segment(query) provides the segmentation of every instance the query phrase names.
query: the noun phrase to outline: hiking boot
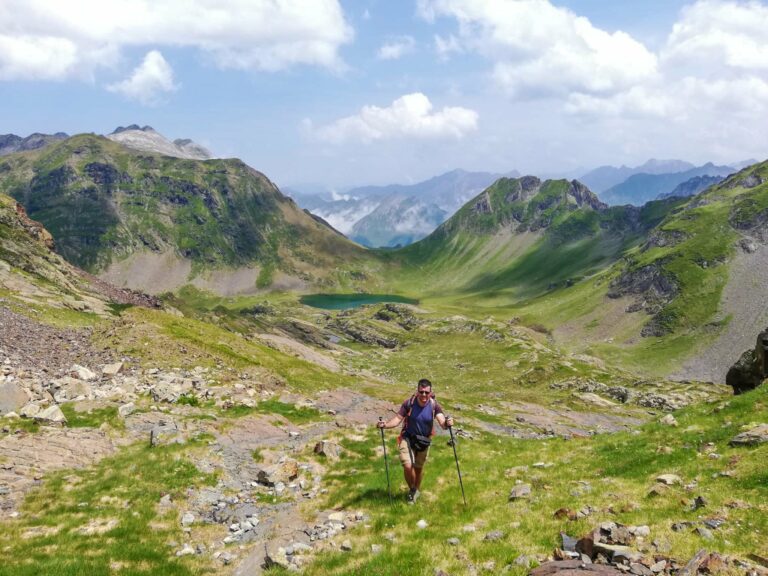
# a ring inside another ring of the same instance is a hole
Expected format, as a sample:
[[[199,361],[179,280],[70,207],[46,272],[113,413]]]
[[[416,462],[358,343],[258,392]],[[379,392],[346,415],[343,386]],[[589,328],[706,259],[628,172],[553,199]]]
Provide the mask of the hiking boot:
[[[415,495],[419,492],[415,489],[413,488],[409,490],[409,492],[406,497],[406,500],[408,504],[414,504],[415,502]]]
[[[410,495],[411,496],[410,503],[413,504],[417,501],[420,495],[420,491],[418,489],[414,489]]]

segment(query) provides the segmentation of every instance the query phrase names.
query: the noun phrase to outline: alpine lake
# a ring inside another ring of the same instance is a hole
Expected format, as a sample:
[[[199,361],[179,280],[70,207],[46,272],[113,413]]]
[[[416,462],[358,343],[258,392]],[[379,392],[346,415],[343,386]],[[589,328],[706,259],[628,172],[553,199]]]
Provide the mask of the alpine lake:
[[[356,308],[365,305],[381,303],[395,303],[418,304],[418,300],[397,295],[383,294],[374,294],[354,293],[352,294],[315,294],[305,295],[300,298],[301,303],[311,307],[329,310],[340,310]]]

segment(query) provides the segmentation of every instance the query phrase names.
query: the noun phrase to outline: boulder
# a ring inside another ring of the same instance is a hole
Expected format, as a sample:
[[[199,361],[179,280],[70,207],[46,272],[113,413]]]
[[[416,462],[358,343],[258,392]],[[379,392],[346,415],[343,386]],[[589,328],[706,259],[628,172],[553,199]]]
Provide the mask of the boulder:
[[[314,453],[325,457],[332,461],[338,460],[342,450],[341,446],[332,442],[326,440],[322,440],[315,445],[314,449]]]
[[[265,486],[273,487],[280,483],[287,483],[297,478],[299,472],[298,461],[291,459],[286,459],[284,462],[272,465],[259,470],[257,477],[257,482]]]
[[[92,398],[92,388],[86,379],[81,379],[67,376],[62,378],[52,381],[53,395],[56,402],[61,403],[69,400]]]
[[[118,362],[116,363],[108,364],[102,367],[102,375],[108,377],[114,377],[122,371],[123,367],[123,362]]]
[[[64,424],[68,421],[58,405],[52,405],[36,414],[33,419],[48,423],[57,424]]]
[[[745,351],[737,361],[728,371],[726,378],[726,383],[733,388],[735,394],[739,394],[757,387],[768,377],[768,329],[758,334],[756,346],[752,349]]]
[[[660,483],[668,486],[673,485],[680,484],[682,481],[680,477],[674,474],[662,474],[656,478],[656,481]]]
[[[153,447],[164,445],[177,444],[185,444],[187,440],[186,436],[182,430],[180,430],[175,422],[172,421],[168,422],[161,422],[150,430],[150,445]]]
[[[17,412],[27,405],[31,399],[29,393],[23,388],[17,384],[12,382],[0,383],[0,416],[3,416],[10,412]]]
[[[768,442],[768,424],[761,424],[756,427],[741,433],[736,436],[730,441],[730,445],[735,446],[751,446]]]
[[[530,498],[531,494],[531,486],[528,484],[520,484],[513,487],[509,495],[509,500],[511,501]]]
[[[35,403],[30,402],[22,407],[19,412],[22,417],[29,418],[33,418],[42,410],[41,406]]]
[[[97,377],[96,373],[95,373],[86,367],[76,364],[75,364],[70,368],[69,373],[73,378],[77,378],[81,380],[91,381],[96,379]]]
[[[133,402],[129,402],[120,406],[118,409],[118,415],[123,418],[127,417],[135,411],[136,407]]]
[[[546,562],[535,568],[529,572],[529,576],[554,576],[560,572],[564,572],[568,576],[616,576],[623,575],[623,572],[612,566],[596,564],[585,564],[581,559],[576,560],[554,561]]]

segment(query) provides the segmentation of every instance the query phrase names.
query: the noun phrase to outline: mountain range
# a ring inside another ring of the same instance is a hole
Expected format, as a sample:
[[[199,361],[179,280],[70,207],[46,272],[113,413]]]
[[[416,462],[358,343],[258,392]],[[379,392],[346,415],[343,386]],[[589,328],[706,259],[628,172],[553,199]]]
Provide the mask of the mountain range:
[[[291,189],[285,190],[303,207],[320,216],[336,228],[360,244],[371,247],[391,247],[416,241],[427,235],[468,200],[504,174],[465,171],[457,169],[415,184],[355,187],[342,193],[304,193]],[[519,173],[512,171],[505,176],[515,176]]]
[[[717,166],[711,163],[697,167],[693,167],[684,171],[664,173],[635,173],[622,182],[613,186],[602,192],[600,196],[603,201],[611,205],[626,204],[640,205],[661,195],[671,193],[677,186],[695,178],[706,176],[711,176],[723,178],[738,171],[733,166]]]
[[[650,338],[664,338],[680,350],[690,350],[694,339],[709,330],[727,331],[729,314],[750,325],[764,321],[752,298],[741,297],[732,310],[720,306],[726,292],[759,281],[750,275],[762,270],[766,165],[757,163],[715,184],[698,177],[698,187],[709,185],[692,198],[672,197],[636,205],[610,206],[578,180],[541,180],[534,176],[499,178],[476,194],[430,234],[400,250],[369,251],[346,239],[321,218],[301,209],[262,174],[238,160],[180,158],[134,149],[105,137],[85,134],[71,137],[39,149],[7,155],[0,162],[0,191],[16,199],[32,219],[41,221],[56,241],[56,250],[70,262],[120,286],[160,293],[190,285],[224,295],[247,294],[267,290],[392,290],[400,293],[425,295],[452,294],[514,308],[533,321],[552,322],[551,310],[561,310],[552,331],[575,330],[584,345],[601,346],[603,331],[586,327],[605,324],[605,332],[623,331],[622,341],[641,358]],[[393,234],[392,217],[413,227],[402,214],[413,213],[413,222],[446,217],[445,212],[432,215],[409,195],[387,199],[399,187],[371,187],[354,193],[366,198],[382,198],[377,209]],[[429,201],[448,187],[459,197],[490,176],[457,171],[405,189],[418,190]],[[743,340],[731,335],[733,343],[719,343],[724,351],[743,346]],[[375,225],[363,232],[375,239]],[[414,237],[402,235],[403,245]]]

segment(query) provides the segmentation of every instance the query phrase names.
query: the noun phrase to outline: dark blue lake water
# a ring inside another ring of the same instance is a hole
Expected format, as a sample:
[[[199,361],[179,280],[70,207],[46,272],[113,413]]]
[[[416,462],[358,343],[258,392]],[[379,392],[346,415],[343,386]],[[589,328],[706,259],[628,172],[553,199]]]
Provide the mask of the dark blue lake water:
[[[397,295],[377,294],[312,294],[310,295],[305,295],[300,298],[301,303],[312,307],[325,309],[336,310],[355,308],[363,305],[387,302],[418,304],[418,300],[412,299]]]

